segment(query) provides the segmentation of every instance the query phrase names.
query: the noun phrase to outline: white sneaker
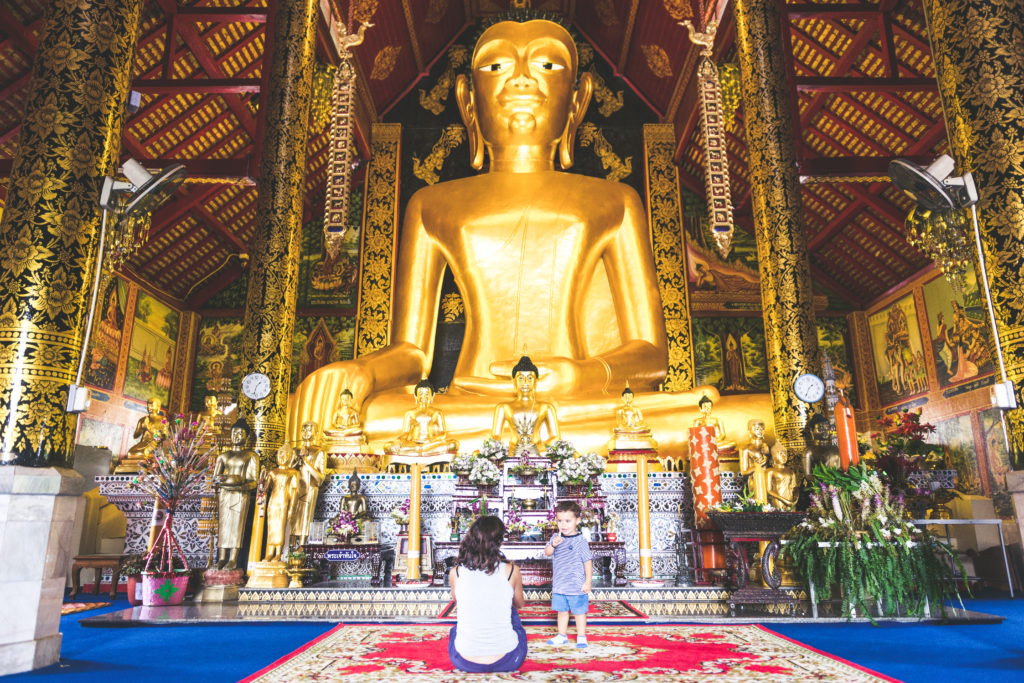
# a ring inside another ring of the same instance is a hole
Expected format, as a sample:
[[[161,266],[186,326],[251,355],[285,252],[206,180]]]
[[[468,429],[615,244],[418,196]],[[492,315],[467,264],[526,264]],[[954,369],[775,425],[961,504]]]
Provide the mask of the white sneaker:
[[[562,634],[559,634],[547,640],[547,644],[555,646],[562,646],[568,644],[569,640],[567,636]]]

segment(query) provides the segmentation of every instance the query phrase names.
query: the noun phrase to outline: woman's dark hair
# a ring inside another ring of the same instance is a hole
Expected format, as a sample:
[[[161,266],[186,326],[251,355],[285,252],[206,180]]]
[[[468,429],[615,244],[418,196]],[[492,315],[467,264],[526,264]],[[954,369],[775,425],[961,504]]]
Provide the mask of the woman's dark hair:
[[[499,517],[487,515],[477,519],[470,528],[460,546],[458,558],[458,565],[471,570],[482,570],[491,575],[505,559],[500,549],[505,532],[505,525]]]

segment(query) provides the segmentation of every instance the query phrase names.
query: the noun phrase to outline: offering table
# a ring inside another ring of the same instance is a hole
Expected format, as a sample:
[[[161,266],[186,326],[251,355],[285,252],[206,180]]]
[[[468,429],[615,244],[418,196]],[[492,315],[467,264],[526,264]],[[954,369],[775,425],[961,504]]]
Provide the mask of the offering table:
[[[382,555],[380,543],[361,544],[343,543],[341,544],[305,544],[301,547],[310,560],[315,563],[322,573],[324,580],[329,580],[339,578],[340,564],[344,562],[355,562],[365,559],[369,559],[371,569],[370,586],[377,587],[382,585]]]
[[[551,583],[551,560],[543,554],[547,542],[504,542],[500,548],[507,559],[516,562],[522,574],[524,586],[539,586]],[[600,559],[607,560],[601,570],[606,580],[613,581],[616,587],[628,585],[625,576],[625,543],[621,541],[591,541],[589,546],[595,562]],[[447,579],[447,572],[458,556],[460,543],[455,542],[441,542],[434,545],[434,584],[444,585]],[[614,560],[614,579],[611,564]]]

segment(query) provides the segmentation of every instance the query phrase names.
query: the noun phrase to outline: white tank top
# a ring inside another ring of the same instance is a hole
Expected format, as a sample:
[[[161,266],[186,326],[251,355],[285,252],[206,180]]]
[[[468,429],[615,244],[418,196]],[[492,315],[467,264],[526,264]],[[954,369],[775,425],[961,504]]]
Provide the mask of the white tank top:
[[[478,657],[507,654],[518,646],[518,638],[513,630],[511,622],[511,610],[514,591],[508,579],[509,569],[507,564],[501,563],[492,575],[480,570],[472,570],[459,566],[455,589],[457,607],[457,627],[455,648],[463,657]]]

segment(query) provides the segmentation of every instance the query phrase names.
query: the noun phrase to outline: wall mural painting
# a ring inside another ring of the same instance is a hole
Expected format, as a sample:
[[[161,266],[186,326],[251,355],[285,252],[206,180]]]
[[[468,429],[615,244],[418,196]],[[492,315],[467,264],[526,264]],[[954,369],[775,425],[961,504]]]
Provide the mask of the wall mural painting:
[[[985,313],[974,270],[968,269],[962,295],[955,295],[945,277],[940,276],[925,284],[923,288],[931,340],[935,351],[936,367],[939,383],[943,387],[971,380],[994,370],[994,365],[988,349]]]
[[[175,349],[180,319],[180,314],[141,290],[137,298],[124,391],[124,396],[144,401],[152,397],[159,397],[164,405],[168,404],[173,368]]]
[[[123,441],[125,437],[126,427],[122,425],[94,419],[83,415],[80,419],[79,431],[76,445],[109,449],[112,455],[119,455],[122,451]]]
[[[353,358],[354,344],[355,318],[347,316],[339,317],[297,316],[294,330],[292,352],[291,390],[294,391],[303,378],[312,371],[330,363]]]
[[[848,339],[848,326],[845,318],[828,316],[817,317],[817,331],[819,350],[822,354],[827,353],[833,368],[837,388],[841,388],[850,399],[854,407],[858,407],[858,402]]]
[[[897,403],[911,396],[927,391],[927,376],[918,320],[912,296],[908,295],[868,317],[876,377],[880,401],[883,406]]]
[[[979,462],[969,413],[934,423],[936,430],[928,437],[927,442],[943,446],[949,467],[957,471],[957,479],[956,490],[966,494],[981,495],[983,491],[980,477]]]
[[[190,399],[190,409],[197,412],[203,410],[205,395],[227,393],[236,400],[240,379],[237,375],[241,367],[240,356],[242,345],[243,321],[241,317],[227,317],[223,318],[204,318],[199,325],[194,374]]]
[[[695,370],[695,380],[698,385],[709,384],[716,386],[722,394],[768,392],[768,387],[763,322],[760,318],[722,317],[718,318],[694,318],[692,322],[694,338]]]
[[[979,412],[979,419],[981,428],[987,467],[989,473],[990,491],[997,516],[1004,518],[1015,518],[1015,513],[1013,503],[1007,487],[1006,476],[1011,470],[1001,412],[998,408],[990,408]]]
[[[84,374],[84,382],[108,391],[113,391],[127,310],[128,287],[126,282],[118,278],[110,278],[97,301],[97,311]]]

